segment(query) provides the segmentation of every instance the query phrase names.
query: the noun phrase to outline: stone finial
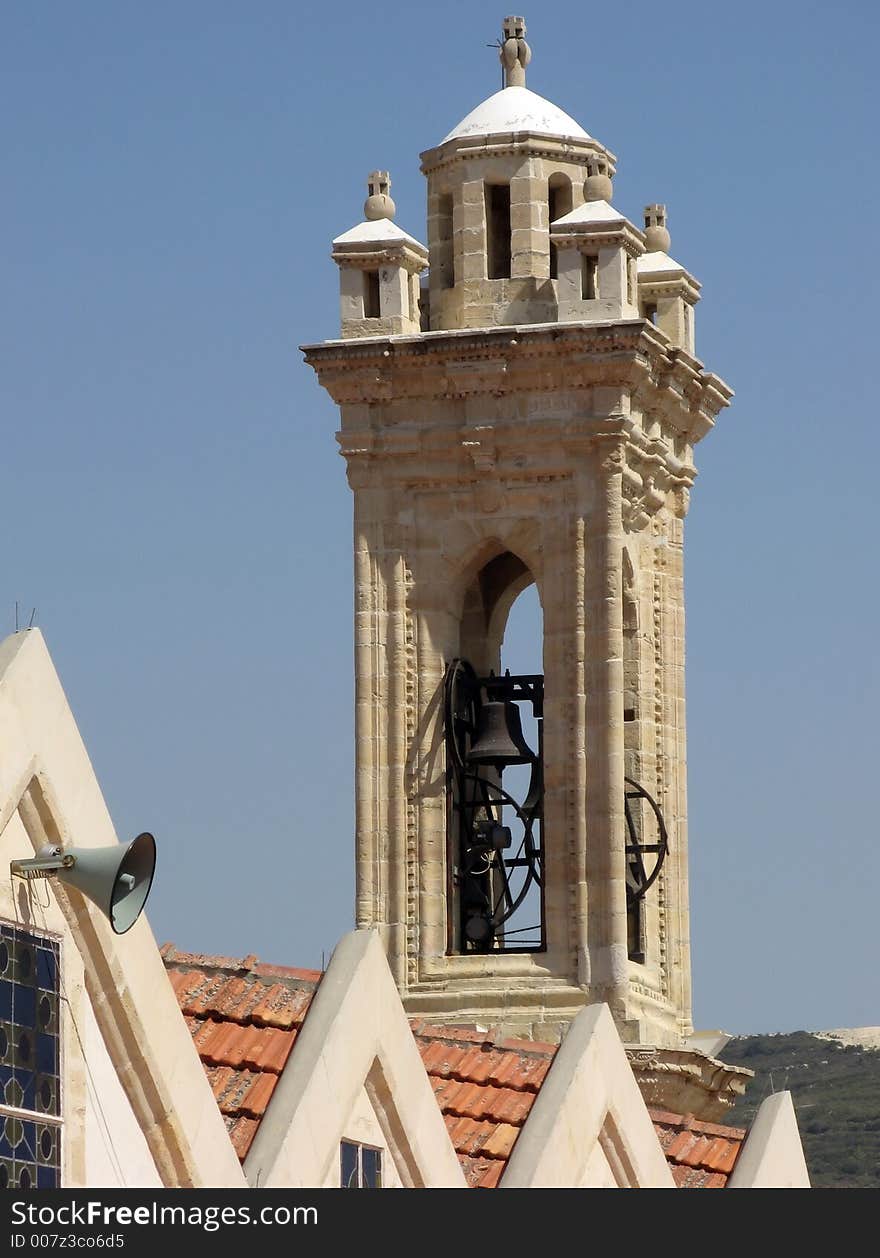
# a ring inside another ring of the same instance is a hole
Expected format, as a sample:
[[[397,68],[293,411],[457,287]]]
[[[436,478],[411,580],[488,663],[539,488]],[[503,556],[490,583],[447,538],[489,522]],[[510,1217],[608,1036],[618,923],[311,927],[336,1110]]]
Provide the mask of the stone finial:
[[[374,221],[382,219],[393,219],[396,211],[396,206],[390,195],[391,180],[388,171],[372,171],[368,178],[368,196],[364,204],[364,213],[367,220]]]
[[[584,184],[584,197],[587,202],[601,200],[611,203],[613,192],[613,186],[607,161],[601,156],[591,156],[587,162],[587,177]]]
[[[653,204],[645,207],[644,214],[646,247],[648,252],[669,252],[671,241],[669,232],[666,225],[667,217],[665,204]]]
[[[503,23],[503,41],[500,47],[500,58],[505,77],[505,87],[518,86],[525,87],[525,69],[531,58],[531,50],[524,37],[526,33],[525,18],[517,16],[507,16]]]

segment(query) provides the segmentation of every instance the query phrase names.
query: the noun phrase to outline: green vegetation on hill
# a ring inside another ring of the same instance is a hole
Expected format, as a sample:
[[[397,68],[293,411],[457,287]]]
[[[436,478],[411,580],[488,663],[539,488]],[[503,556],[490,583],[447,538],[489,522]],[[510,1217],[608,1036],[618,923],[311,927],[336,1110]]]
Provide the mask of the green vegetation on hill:
[[[731,1125],[749,1126],[760,1103],[771,1091],[791,1091],[812,1184],[818,1188],[880,1187],[880,1052],[823,1040],[803,1031],[789,1034],[734,1037],[718,1055],[727,1064],[744,1066],[755,1071],[755,1078],[748,1084],[745,1095],[723,1120]]]

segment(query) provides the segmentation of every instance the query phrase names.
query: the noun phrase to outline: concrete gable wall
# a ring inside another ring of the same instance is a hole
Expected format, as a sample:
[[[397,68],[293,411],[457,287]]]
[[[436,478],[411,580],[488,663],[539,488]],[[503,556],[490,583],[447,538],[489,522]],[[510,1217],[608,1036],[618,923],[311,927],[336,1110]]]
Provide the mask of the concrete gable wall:
[[[404,1185],[418,1187],[465,1187],[465,1182],[405,1014],[377,932],[363,930],[350,933],[338,943],[298,1038],[296,1048],[281,1077],[244,1166],[250,1183],[267,1187],[313,1187],[333,1183],[339,1172],[339,1141],[360,1129],[374,1134],[368,1142],[385,1149]]]
[[[86,998],[83,1004],[83,1018],[80,1030],[83,1036],[86,1101],[84,1138],[85,1148],[85,1186],[120,1187],[162,1187],[161,1179],[141,1128],[122,1087],[98,1026],[90,1001]]]
[[[62,1187],[160,1187],[162,1182],[144,1136],[111,1061],[86,990],[83,961],[76,942],[48,881],[30,887],[2,876],[11,859],[30,856],[33,850],[17,812],[0,835],[0,920],[36,935],[53,937],[60,942],[61,976],[60,980],[62,1133]]]
[[[588,1156],[581,1180],[578,1186],[584,1188],[617,1188],[618,1186],[611,1168],[600,1144],[597,1142]]]
[[[382,1175],[383,1187],[390,1188],[404,1187],[394,1159],[393,1151],[388,1148],[385,1134],[365,1088],[361,1088],[348,1117],[343,1124],[341,1139],[382,1149]],[[321,1187],[336,1188],[340,1187],[340,1170],[339,1159],[335,1158]]]
[[[576,1017],[556,1056],[514,1150],[501,1185],[506,1188],[557,1187],[674,1187],[672,1176],[607,1005],[585,1007]]]
[[[10,859],[31,857],[45,843],[75,847],[105,847],[118,841],[95,775],[40,632],[34,629],[0,641],[0,919],[35,932],[52,933],[62,944],[62,1051],[65,1185],[103,1187],[119,1181],[132,1185],[159,1181],[166,1187],[245,1186],[242,1171],[172,990],[145,915],[125,936],[117,937],[99,910],[77,893],[50,879],[28,884],[9,876]]]
[[[728,1185],[729,1188],[809,1188],[811,1185],[798,1129],[791,1093],[785,1091],[769,1095],[760,1105]]]

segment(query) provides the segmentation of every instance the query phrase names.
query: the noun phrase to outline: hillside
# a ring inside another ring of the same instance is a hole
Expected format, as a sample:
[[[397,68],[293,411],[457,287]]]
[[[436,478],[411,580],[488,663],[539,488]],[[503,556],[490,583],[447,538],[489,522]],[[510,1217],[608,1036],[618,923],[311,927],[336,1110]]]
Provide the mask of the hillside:
[[[749,1125],[761,1100],[771,1091],[791,1090],[813,1187],[835,1188],[880,1187],[880,1051],[854,1043],[846,1044],[805,1032],[787,1034],[734,1037],[718,1055],[727,1064],[745,1066],[755,1071],[755,1078],[749,1085],[745,1095],[725,1119],[725,1123]]]

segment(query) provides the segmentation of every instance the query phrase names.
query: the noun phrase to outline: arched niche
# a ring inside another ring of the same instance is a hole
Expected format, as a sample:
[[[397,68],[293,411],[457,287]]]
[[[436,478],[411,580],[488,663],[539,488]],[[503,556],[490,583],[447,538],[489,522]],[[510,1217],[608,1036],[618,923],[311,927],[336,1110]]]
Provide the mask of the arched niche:
[[[539,588],[537,579],[523,557],[492,540],[474,556],[463,582],[458,654],[472,666],[476,699],[461,743],[447,743],[449,777],[447,790],[448,948],[451,953],[537,952],[547,948],[541,871],[543,866],[543,628],[536,620],[534,595],[511,617],[512,609],[525,591]],[[507,763],[469,759],[469,750],[491,730],[498,732],[498,709],[504,701],[510,742],[529,759]],[[489,857],[482,837],[489,822],[506,838]],[[515,652],[502,651],[509,628],[514,628]],[[450,721],[446,731],[461,727]]]
[[[501,664],[501,648],[510,609],[520,593],[536,581],[526,562],[510,550],[501,550],[482,564],[465,587],[463,601],[460,636],[460,655],[471,662],[478,674],[488,674],[491,670],[499,671]]]
[[[561,172],[554,172],[548,180],[548,231],[553,222],[562,217],[573,209],[573,195],[571,179],[565,174]],[[551,240],[549,244],[549,274],[551,279],[558,278],[557,251]]]

